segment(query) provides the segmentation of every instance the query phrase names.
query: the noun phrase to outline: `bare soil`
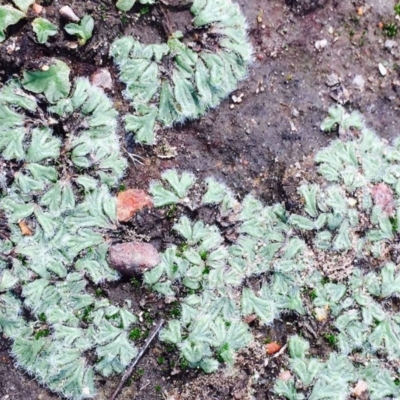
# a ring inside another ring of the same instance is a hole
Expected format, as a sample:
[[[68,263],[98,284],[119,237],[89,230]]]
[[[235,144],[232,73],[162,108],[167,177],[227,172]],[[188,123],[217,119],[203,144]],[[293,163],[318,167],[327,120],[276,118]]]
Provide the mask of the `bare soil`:
[[[400,50],[395,47],[390,51],[385,46],[386,37],[379,23],[395,22],[393,11],[395,0],[238,0],[249,22],[249,34],[255,50],[255,60],[246,79],[234,94],[239,97],[243,94],[241,103],[236,103],[230,98],[198,120],[160,132],[156,147],[145,147],[135,144],[130,136],[124,138],[127,150],[143,158],[143,164],[131,164],[123,183],[128,188],[147,189],[150,181],[159,178],[162,171],[171,167],[192,171],[201,179],[211,175],[220,178],[241,195],[252,192],[269,204],[277,201],[284,202],[288,208],[297,208],[296,183],[305,178],[299,165],[311,168],[310,160],[315,152],[329,142],[330,137],[320,131],[319,126],[330,106],[339,103],[362,112],[370,125],[389,141],[398,133],[400,70],[399,66]],[[90,76],[99,68],[108,68],[114,79],[114,89],[108,93],[115,101],[121,112],[128,110],[128,105],[121,96],[123,86],[116,80],[117,72],[108,56],[110,43],[121,34],[131,34],[147,43],[164,41],[169,29],[185,30],[190,21],[190,15],[180,1],[163,1],[163,6],[152,6],[145,14],[140,4],[127,14],[118,13],[110,0],[74,1],[42,0],[47,19],[63,26],[58,10],[67,3],[80,17],[89,12],[96,20],[94,36],[85,47],[71,50],[69,43],[74,39],[61,31],[45,45],[37,45],[29,23],[23,22],[9,29],[9,38],[0,47],[0,81],[4,82],[25,68],[31,68],[43,57],[54,56],[68,63],[75,76]],[[275,378],[279,373],[281,362],[279,357],[268,360],[263,343],[272,340],[284,344],[288,336],[301,330],[323,354],[328,345],[311,321],[304,321],[301,326],[294,315],[288,315],[270,327],[258,326],[257,321],[250,323],[259,342],[240,354],[234,369],[221,371],[211,376],[181,368],[177,354],[166,346],[156,341],[142,360],[119,398],[147,400],[168,398],[174,399],[273,399],[271,389]],[[143,321],[141,344],[159,318],[168,318],[175,313],[174,305],[167,305],[137,284],[122,281],[102,288],[103,294],[118,303],[130,298]],[[0,337],[0,400],[57,399],[56,395],[50,393],[29,376],[16,368],[8,352],[10,343]],[[125,237],[143,237],[162,251],[171,241],[172,220],[167,212],[152,210],[143,212],[120,230]],[[120,377],[100,380],[98,399],[108,399]],[[213,221],[212,209],[199,210],[199,215],[209,222]],[[387,73],[384,77],[378,68],[379,63],[386,65]],[[326,45],[317,50],[315,43],[326,39]],[[168,14],[168,29],[164,25]]]

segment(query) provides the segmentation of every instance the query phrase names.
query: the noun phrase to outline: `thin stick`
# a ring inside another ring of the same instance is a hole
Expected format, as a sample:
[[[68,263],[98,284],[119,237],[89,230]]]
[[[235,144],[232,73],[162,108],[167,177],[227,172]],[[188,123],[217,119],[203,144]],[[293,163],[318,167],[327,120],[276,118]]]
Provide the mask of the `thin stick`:
[[[139,392],[143,390],[150,385],[150,379],[146,384],[141,387],[140,386]]]
[[[271,357],[271,358],[275,358],[280,356],[286,349],[288,345],[286,343],[278,352]]]
[[[130,158],[134,164],[139,163],[137,164],[143,165],[145,164],[141,161],[144,158],[138,155],[134,155],[128,151],[125,147],[121,146],[122,148]]]
[[[111,400],[116,400],[121,390],[128,379],[129,377],[132,373],[135,367],[140,360],[155,337],[161,328],[165,321],[161,319],[156,326],[146,341],[144,345],[133,362],[122,377],[120,382],[118,386],[113,393],[110,399]]]

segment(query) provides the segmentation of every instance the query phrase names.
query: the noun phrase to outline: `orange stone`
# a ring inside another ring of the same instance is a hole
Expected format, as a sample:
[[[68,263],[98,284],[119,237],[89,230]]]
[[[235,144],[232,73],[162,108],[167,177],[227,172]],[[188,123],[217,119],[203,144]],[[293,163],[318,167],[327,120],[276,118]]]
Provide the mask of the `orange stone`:
[[[268,355],[271,355],[276,353],[283,347],[280,345],[276,342],[271,342],[266,345],[266,351]]]
[[[152,199],[147,193],[142,190],[134,189],[130,189],[118,193],[117,202],[117,217],[119,222],[126,222],[130,220],[137,212],[141,210],[145,207],[152,207],[153,205]]]

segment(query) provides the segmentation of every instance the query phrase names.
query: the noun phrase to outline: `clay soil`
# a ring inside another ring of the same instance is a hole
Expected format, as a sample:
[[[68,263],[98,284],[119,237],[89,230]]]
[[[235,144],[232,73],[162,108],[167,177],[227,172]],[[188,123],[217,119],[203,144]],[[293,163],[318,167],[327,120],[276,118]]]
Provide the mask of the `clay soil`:
[[[306,177],[302,171],[316,151],[328,143],[331,137],[321,132],[319,126],[330,106],[341,103],[349,110],[357,109],[362,112],[370,125],[383,137],[390,140],[397,136],[399,111],[400,69],[399,64],[400,50],[393,45],[389,46],[381,23],[397,22],[393,12],[394,0],[257,0],[237,0],[249,22],[249,35],[255,50],[255,59],[247,78],[233,94],[243,100],[236,104],[231,97],[199,120],[158,132],[158,144],[152,147],[138,145],[120,129],[127,151],[142,158],[143,163],[131,164],[123,182],[126,188],[147,189],[150,181],[159,178],[162,171],[172,167],[193,172],[201,179],[213,174],[241,195],[252,192],[266,203],[283,202],[289,207],[296,207],[295,189],[298,181]],[[68,63],[75,76],[90,76],[99,68],[107,68],[114,78],[113,89],[108,91],[122,113],[130,108],[120,94],[124,87],[116,80],[117,72],[108,56],[110,43],[121,34],[131,34],[146,43],[163,42],[169,29],[185,31],[190,23],[190,14],[182,1],[163,0],[161,6],[136,6],[127,14],[118,13],[110,0],[75,1],[41,0],[47,18],[62,25],[58,10],[67,3],[81,17],[89,12],[96,21],[94,36],[83,48],[74,49],[68,44],[74,39],[63,32],[43,46],[36,43],[29,23],[23,22],[9,29],[7,41],[0,45],[0,83],[33,66],[43,57],[56,57]],[[258,342],[240,353],[234,368],[209,376],[182,367],[174,350],[155,340],[118,398],[143,400],[164,399],[274,399],[271,388],[279,372],[283,357],[268,359],[265,352],[265,342],[272,340],[284,344],[288,336],[299,331],[312,342],[314,350],[323,356],[329,345],[312,322],[305,320],[300,324],[295,315],[287,315],[270,327],[262,327],[255,321],[250,324]],[[118,303],[130,298],[136,311],[142,317],[140,347],[146,335],[161,318],[169,319],[176,313],[176,304],[167,305],[142,287],[139,281],[124,281],[102,287],[102,295]],[[15,367],[9,352],[10,342],[0,338],[0,400],[58,399],[30,376]],[[172,222],[168,212],[152,210],[142,212],[131,222],[122,227],[120,240],[138,237],[150,242],[161,251],[170,243]],[[98,380],[99,393],[96,399],[108,399],[120,378],[116,378]],[[213,213],[207,209],[197,212],[208,223],[213,221]],[[377,66],[381,63],[386,67],[386,74],[382,74]]]

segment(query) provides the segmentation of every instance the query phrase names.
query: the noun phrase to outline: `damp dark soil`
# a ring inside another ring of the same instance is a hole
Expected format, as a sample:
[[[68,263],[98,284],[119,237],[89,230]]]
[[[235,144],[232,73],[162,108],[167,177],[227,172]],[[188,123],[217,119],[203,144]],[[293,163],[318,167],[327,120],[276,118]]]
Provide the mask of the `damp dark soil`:
[[[394,0],[237,0],[248,20],[250,38],[254,47],[254,60],[247,78],[230,98],[198,120],[158,132],[158,145],[151,147],[138,145],[120,129],[127,151],[141,157],[142,163],[132,163],[123,181],[124,187],[147,189],[150,181],[158,178],[163,171],[169,168],[192,171],[201,179],[211,175],[216,176],[241,195],[252,192],[266,203],[283,202],[289,207],[296,207],[296,183],[303,178],[296,165],[311,165],[310,157],[329,142],[330,137],[320,131],[319,126],[329,107],[338,103],[350,110],[356,109],[362,112],[370,125],[383,137],[390,140],[398,134],[400,75],[400,52],[395,45],[388,46],[382,25],[395,21],[393,13]],[[162,0],[152,7],[137,5],[128,13],[118,13],[111,0],[75,1],[41,0],[44,16],[62,27],[66,22],[59,15],[60,6],[69,5],[79,17],[90,13],[96,21],[93,38],[83,47],[74,48],[74,38],[61,31],[45,45],[37,44],[29,22],[35,17],[31,11],[27,22],[22,22],[8,30],[8,39],[0,45],[0,82],[4,82],[25,68],[33,68],[44,57],[56,57],[68,63],[74,76],[90,76],[100,68],[108,68],[113,78],[113,89],[107,91],[122,113],[130,108],[121,96],[123,86],[117,81],[117,72],[108,56],[110,43],[121,34],[131,34],[145,43],[164,42],[169,31],[178,29],[185,32],[190,22],[189,10],[179,1]],[[257,340],[256,344],[240,353],[234,368],[209,376],[184,368],[174,350],[155,340],[118,398],[147,400],[160,399],[272,399],[271,387],[281,367],[281,357],[267,358],[264,344],[271,340],[284,344],[289,335],[301,331],[323,355],[329,345],[311,321],[303,320],[301,325],[294,315],[286,315],[270,327],[262,327],[254,320],[250,325]],[[106,296],[118,304],[129,298],[142,321],[139,336],[139,347],[160,318],[170,318],[176,311],[176,304],[167,304],[141,287],[141,281],[120,281],[103,287],[99,296]],[[10,342],[0,338],[0,400],[58,399],[38,384],[33,378],[15,367],[9,352]],[[153,210],[142,212],[120,230],[126,235],[145,238],[162,251],[171,240],[171,222],[168,213]],[[120,377],[98,380],[99,393],[96,399],[108,399]],[[203,210],[201,216],[213,223],[212,210]],[[385,66],[386,74],[379,70],[379,63]]]

